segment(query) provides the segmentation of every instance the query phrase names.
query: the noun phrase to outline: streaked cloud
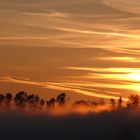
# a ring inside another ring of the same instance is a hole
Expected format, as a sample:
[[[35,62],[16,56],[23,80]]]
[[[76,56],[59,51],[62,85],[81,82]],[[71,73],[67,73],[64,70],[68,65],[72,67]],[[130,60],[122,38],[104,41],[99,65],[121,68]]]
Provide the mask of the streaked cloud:
[[[53,83],[47,82],[49,83],[45,82],[37,82],[24,79],[17,79],[10,77],[1,77],[0,81],[3,82],[13,83],[22,84],[32,85],[37,86],[41,86],[43,88],[53,89],[62,91],[63,90],[71,91],[85,95],[95,97],[108,99],[112,98],[117,99],[119,98],[112,95],[107,95],[103,94],[95,93],[91,91],[85,90],[78,88],[73,85],[73,86],[69,83]]]
[[[92,34],[103,35],[116,36],[123,37],[134,38],[139,39],[140,37],[139,35],[133,35],[129,34],[131,35],[127,34],[119,33],[115,33],[111,32],[113,33],[109,32],[98,32],[85,30],[75,29],[66,28],[62,28],[52,27],[54,29],[60,30],[64,31],[77,33],[86,34]]]
[[[30,86],[38,86],[46,89],[71,91],[72,94],[76,93],[96,97],[100,97],[108,99],[112,97],[117,99],[120,95],[125,98],[132,93],[139,93],[140,73],[139,67],[140,57],[139,55],[140,51],[140,19],[139,0],[71,0],[73,1],[65,0],[23,0],[0,0],[0,58],[0,74],[5,77],[1,77],[1,83],[7,84],[4,82],[19,84],[26,84]],[[27,77],[27,79],[21,78],[19,77]]]
[[[130,0],[116,0],[118,1],[114,0],[105,0],[104,2],[108,5],[113,7],[114,8],[124,11],[130,12],[133,13],[140,14],[140,8],[139,10],[140,4],[140,0],[132,0],[134,1]]]
[[[96,59],[103,60],[107,60],[118,61],[122,62],[120,61],[131,62],[140,62],[140,60],[135,59],[137,58],[131,57],[100,57]]]

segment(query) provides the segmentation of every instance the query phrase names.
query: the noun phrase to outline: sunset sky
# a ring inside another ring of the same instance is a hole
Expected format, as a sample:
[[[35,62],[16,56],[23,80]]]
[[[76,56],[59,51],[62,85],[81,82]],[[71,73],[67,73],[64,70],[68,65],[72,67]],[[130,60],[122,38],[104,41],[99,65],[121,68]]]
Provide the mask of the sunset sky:
[[[56,95],[56,93],[67,92],[72,99],[91,99],[94,97],[108,99],[113,98],[117,98],[121,95],[125,99],[129,94],[134,93],[140,94],[140,0],[0,0],[0,92],[15,92],[22,90],[33,93],[37,93],[46,98]]]

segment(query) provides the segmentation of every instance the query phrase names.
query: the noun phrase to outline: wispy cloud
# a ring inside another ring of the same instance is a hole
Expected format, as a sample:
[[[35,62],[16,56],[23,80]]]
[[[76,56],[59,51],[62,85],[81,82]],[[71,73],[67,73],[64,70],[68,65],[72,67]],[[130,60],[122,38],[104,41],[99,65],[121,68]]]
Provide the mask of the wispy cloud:
[[[24,78],[25,79],[21,78],[20,79],[9,77],[0,77],[0,81],[3,82],[14,83],[19,84],[23,84],[30,85],[39,86],[43,88],[53,89],[62,91],[63,90],[70,91],[74,91],[72,92],[78,93],[89,96],[108,99],[112,98],[117,99],[119,98],[116,96],[111,95],[107,95],[99,93],[94,92],[89,90],[83,89],[82,90],[82,85],[83,87],[88,86],[86,87],[91,86],[93,85],[89,84],[82,84],[66,83],[60,83],[44,82],[38,82],[29,80]],[[79,86],[81,86],[81,90],[80,88]]]
[[[96,59],[103,60],[108,60],[117,61],[124,62],[122,61],[127,62],[140,62],[140,60],[135,59],[137,58],[131,57],[100,57]]]
[[[70,18],[70,14],[68,14],[56,11],[57,10],[49,9],[42,9],[41,12],[23,12],[23,14],[31,16],[40,16],[48,18]]]
[[[23,79],[7,76],[9,77],[1,77],[1,82],[9,82],[17,84],[23,84],[32,85],[55,90],[66,90],[86,95],[105,98],[109,99],[112,96],[116,98],[119,94],[124,97],[133,92],[139,93],[139,77],[140,73],[139,68],[140,66],[139,61],[140,46],[139,48],[140,40],[140,31],[139,0],[81,0],[71,1],[61,0],[47,1],[43,0],[15,1],[7,0],[0,2],[0,59],[1,67],[0,72],[3,75],[19,75],[23,77],[27,74],[28,79]],[[40,82],[41,80],[45,81],[45,78],[52,82]],[[36,81],[29,79],[37,79]],[[30,65],[33,68],[29,68]]]
[[[118,1],[114,0],[104,0],[105,4],[106,4],[112,7],[120,10],[125,11],[132,13],[140,14],[140,8],[139,10],[140,4],[140,0],[132,0],[134,1],[130,0],[116,0]]]
[[[113,88],[117,90],[118,89],[132,90],[133,91],[139,92],[140,86],[139,88],[140,78],[140,69],[134,68],[98,68],[78,67],[68,67],[65,69],[70,69],[80,71],[87,71],[87,74],[82,76],[79,76],[79,79],[84,79],[88,81],[90,80],[88,79],[92,79],[93,83],[88,87],[94,86],[92,87],[100,87],[101,89],[106,88]],[[115,80],[115,84],[114,82]]]
[[[52,29],[55,29],[64,31],[77,33],[86,34],[92,34],[103,35],[116,36],[123,37],[134,38],[139,39],[140,37],[139,35],[135,35],[127,34],[123,33],[125,34],[121,33],[119,33],[115,32],[117,33],[113,32],[100,32],[85,30],[76,29],[68,28],[63,28],[59,27],[61,28],[57,27],[52,27]]]

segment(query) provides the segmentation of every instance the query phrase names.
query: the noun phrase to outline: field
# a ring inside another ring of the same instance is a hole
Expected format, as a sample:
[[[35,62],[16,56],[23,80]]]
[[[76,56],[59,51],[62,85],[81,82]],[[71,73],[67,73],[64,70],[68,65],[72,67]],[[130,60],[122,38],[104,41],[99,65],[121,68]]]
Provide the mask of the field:
[[[17,112],[1,113],[0,118],[0,136],[2,140],[7,140],[11,139],[16,140],[32,140],[68,140],[139,140],[140,138],[140,111],[136,110],[125,109],[107,112],[109,111],[98,113],[91,113],[82,115],[77,113],[73,114],[56,116],[44,113],[40,114],[34,113],[34,114],[19,112]]]

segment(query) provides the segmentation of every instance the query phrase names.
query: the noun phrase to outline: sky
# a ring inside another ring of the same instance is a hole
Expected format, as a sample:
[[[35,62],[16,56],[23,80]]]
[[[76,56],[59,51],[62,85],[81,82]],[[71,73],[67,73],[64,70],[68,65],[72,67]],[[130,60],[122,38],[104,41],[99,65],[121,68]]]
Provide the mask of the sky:
[[[108,99],[112,98],[117,99],[120,95],[125,99],[131,94],[140,94],[140,12],[140,0],[69,0],[4,0],[0,0],[0,86],[0,92],[13,92],[15,93],[20,90],[24,90],[28,92],[37,93],[46,98],[53,96],[61,92],[66,92],[73,99],[88,99],[99,98]]]

